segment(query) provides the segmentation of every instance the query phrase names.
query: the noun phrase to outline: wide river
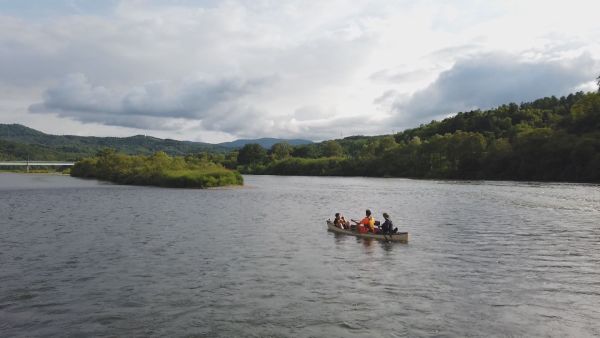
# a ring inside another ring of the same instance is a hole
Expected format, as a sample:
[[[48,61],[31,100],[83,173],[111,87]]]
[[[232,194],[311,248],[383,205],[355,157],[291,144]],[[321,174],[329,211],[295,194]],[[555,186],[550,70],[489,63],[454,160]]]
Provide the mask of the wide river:
[[[600,186],[594,185],[491,182],[428,181],[397,179],[245,176],[246,187],[208,190],[121,186],[63,176],[0,174],[0,336],[93,336],[304,337],[503,336],[600,336]],[[338,211],[353,218],[360,218],[369,207],[378,219],[387,211],[400,229],[410,233],[409,244],[376,242],[328,232],[324,221]]]

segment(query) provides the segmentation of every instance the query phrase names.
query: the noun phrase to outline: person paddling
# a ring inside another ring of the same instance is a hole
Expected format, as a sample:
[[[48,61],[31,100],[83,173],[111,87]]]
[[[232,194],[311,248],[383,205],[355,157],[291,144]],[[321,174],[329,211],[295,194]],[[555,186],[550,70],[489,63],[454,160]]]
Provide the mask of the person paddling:
[[[369,230],[374,233],[375,219],[371,216],[371,212],[368,208],[365,213],[367,215],[360,221],[359,221],[352,219],[351,221],[355,223],[358,227],[358,231],[361,232],[366,232]],[[363,227],[362,231],[361,227]]]
[[[398,228],[394,228],[392,221],[388,213],[383,213],[383,216],[385,220],[383,224],[381,224],[381,229],[383,234],[390,234],[390,235],[396,232],[397,232]]]

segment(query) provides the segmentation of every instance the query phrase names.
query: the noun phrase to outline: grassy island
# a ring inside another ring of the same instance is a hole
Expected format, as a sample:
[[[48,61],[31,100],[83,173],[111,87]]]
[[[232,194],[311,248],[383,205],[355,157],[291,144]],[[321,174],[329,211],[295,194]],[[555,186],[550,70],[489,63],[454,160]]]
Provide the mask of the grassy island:
[[[171,157],[162,151],[149,156],[132,156],[118,153],[113,150],[103,150],[94,157],[86,158],[76,163],[71,170],[71,176],[85,178],[94,178],[122,184],[139,185],[149,185],[165,187],[190,188],[204,188],[233,185],[243,185],[243,179],[239,172],[227,169],[221,165],[210,162],[204,159],[191,156],[185,157]]]

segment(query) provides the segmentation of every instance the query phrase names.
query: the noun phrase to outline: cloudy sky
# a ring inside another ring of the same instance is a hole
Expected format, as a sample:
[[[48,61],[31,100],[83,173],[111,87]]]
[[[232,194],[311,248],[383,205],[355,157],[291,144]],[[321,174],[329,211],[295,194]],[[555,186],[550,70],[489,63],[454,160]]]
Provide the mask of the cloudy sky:
[[[520,102],[551,95],[559,96],[578,90],[595,90],[594,78],[600,74],[600,4],[597,0],[543,1],[526,0],[480,1],[255,0],[241,1],[187,0],[160,1],[122,0],[58,0],[52,1],[0,0],[0,123],[21,123],[48,133],[107,136],[143,134],[186,140],[219,142],[242,138],[269,137],[327,139],[359,134],[368,135],[390,133],[466,110],[490,108],[507,102]]]

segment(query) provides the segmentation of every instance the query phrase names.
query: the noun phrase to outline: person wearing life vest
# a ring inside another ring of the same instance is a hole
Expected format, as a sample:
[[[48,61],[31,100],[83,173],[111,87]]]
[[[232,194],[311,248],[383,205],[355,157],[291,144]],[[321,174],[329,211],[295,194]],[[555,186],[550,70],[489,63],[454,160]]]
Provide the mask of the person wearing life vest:
[[[353,222],[357,224],[357,226],[358,232],[362,233],[367,232],[369,231],[374,232],[375,224],[375,219],[371,216],[371,212],[368,208],[365,213],[367,215],[360,221],[359,221],[352,219]]]

